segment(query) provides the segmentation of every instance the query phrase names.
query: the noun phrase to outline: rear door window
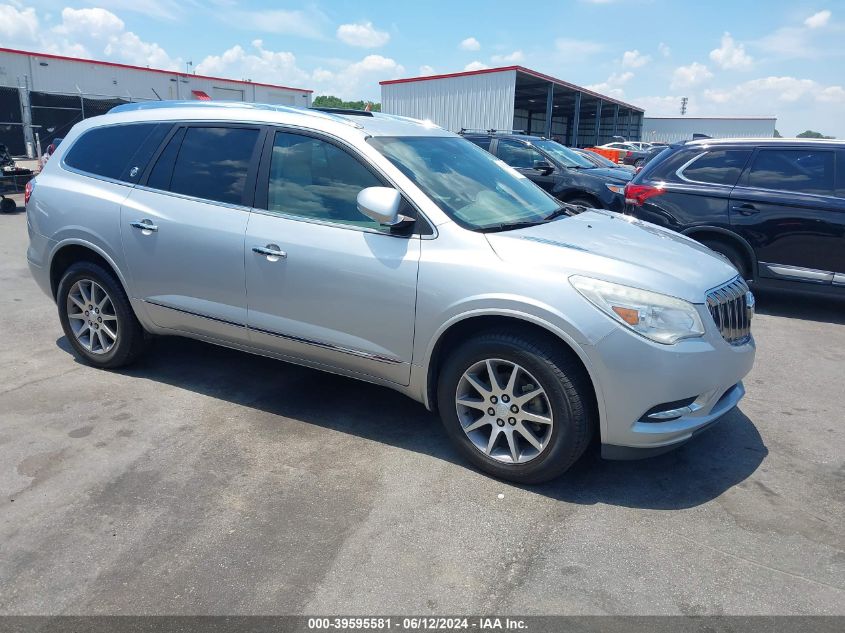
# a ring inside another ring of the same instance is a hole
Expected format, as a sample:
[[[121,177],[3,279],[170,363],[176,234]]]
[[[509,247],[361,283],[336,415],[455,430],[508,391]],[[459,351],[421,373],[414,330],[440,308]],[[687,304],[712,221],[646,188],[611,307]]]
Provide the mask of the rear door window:
[[[748,186],[775,190],[824,195],[833,195],[835,190],[834,177],[834,151],[810,149],[805,150],[779,149],[764,149],[759,151],[755,157],[748,175]]]
[[[729,149],[725,150],[711,150],[702,154],[686,167],[681,173],[682,177],[686,180],[703,183],[731,186],[735,185],[751,153],[751,149]]]
[[[535,161],[545,161],[544,156],[539,152],[533,148],[523,143],[500,138],[497,145],[497,153],[499,158],[511,167],[518,168],[533,168]]]
[[[258,128],[224,127],[192,127],[185,128],[180,144],[175,136],[162,153],[150,175],[148,186],[203,199],[235,205],[248,205],[252,202],[245,197],[247,182],[260,132]]]
[[[96,128],[84,133],[73,145],[64,159],[64,163],[71,168],[93,175],[133,183],[138,181],[147,164],[173,124],[153,123],[138,124],[116,125]]]

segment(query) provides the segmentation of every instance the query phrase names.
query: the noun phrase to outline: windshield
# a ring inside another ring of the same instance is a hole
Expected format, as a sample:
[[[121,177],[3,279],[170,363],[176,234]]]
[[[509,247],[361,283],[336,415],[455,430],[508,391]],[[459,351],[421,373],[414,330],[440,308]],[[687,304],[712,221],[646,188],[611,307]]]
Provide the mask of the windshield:
[[[555,141],[549,140],[542,140],[531,143],[548,154],[557,162],[566,167],[591,168],[596,166],[585,158],[567,147]]]
[[[490,154],[465,139],[452,137],[371,137],[367,141],[393,163],[446,213],[462,226],[474,230],[501,230],[528,223],[539,223],[547,219],[560,208],[560,204],[524,176]]]
[[[585,158],[597,164],[601,165],[605,167],[614,168],[619,168],[619,165],[611,161],[605,157],[601,155],[594,152],[590,152],[591,156]]]

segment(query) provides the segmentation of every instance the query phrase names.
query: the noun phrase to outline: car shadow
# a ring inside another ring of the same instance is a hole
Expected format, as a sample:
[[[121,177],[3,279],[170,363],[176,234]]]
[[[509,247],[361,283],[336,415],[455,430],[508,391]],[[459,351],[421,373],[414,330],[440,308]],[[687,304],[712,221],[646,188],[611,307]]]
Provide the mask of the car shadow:
[[[845,324],[845,297],[824,295],[806,292],[799,290],[788,290],[755,288],[754,292],[756,300],[756,312],[760,314],[835,324]]]
[[[438,418],[421,405],[391,389],[254,355],[183,338],[169,337],[155,340],[147,354],[129,368],[118,370],[122,374],[155,381],[279,416],[279,425],[289,418],[423,454],[466,468],[473,468],[455,451]],[[518,486],[529,492],[572,503],[585,504],[601,503],[639,508],[666,509],[688,508],[710,501],[750,476],[769,453],[752,422],[738,410],[731,411],[720,423],[671,453],[645,460],[626,462],[601,460],[597,442],[571,470],[553,482],[538,486]],[[56,341],[61,350],[72,351],[64,336]]]

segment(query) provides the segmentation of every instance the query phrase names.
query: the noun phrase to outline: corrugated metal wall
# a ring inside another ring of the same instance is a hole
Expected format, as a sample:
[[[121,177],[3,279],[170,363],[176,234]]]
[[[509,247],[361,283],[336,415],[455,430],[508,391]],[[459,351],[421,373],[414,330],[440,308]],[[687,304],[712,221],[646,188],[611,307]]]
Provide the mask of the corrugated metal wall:
[[[382,110],[387,113],[429,120],[440,126],[452,131],[458,131],[462,128],[473,129],[510,129],[514,120],[514,106],[516,71],[508,71],[381,85]]]
[[[711,118],[679,117],[675,118],[645,117],[643,121],[642,136],[642,141],[673,142],[691,139],[693,134],[703,134],[715,138],[770,138],[774,136],[776,118]]]
[[[243,91],[244,101],[269,103],[307,107],[311,105],[311,93],[233,81],[204,79],[193,75],[186,76],[139,69],[117,67],[80,61],[49,58],[4,52],[0,52],[0,86],[16,87],[22,85],[24,76],[29,76],[29,88],[34,91],[97,95],[137,99],[157,99],[156,93],[163,99],[192,99],[191,90],[201,90],[212,96],[215,88]]]

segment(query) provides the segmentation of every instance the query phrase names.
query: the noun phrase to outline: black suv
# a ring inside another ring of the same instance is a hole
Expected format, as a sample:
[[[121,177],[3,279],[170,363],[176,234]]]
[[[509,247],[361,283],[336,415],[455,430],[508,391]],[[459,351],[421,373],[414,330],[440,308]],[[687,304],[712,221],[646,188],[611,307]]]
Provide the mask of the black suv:
[[[555,141],[541,137],[517,134],[462,132],[464,137],[491,153],[524,175],[561,201],[588,207],[608,209],[621,212],[624,207],[624,186],[633,176],[620,170],[599,167],[570,149]]]
[[[707,139],[672,146],[649,162],[625,189],[626,212],[639,218],[686,234],[727,257],[746,279],[774,286],[845,292],[845,141],[782,139],[721,140]]]

